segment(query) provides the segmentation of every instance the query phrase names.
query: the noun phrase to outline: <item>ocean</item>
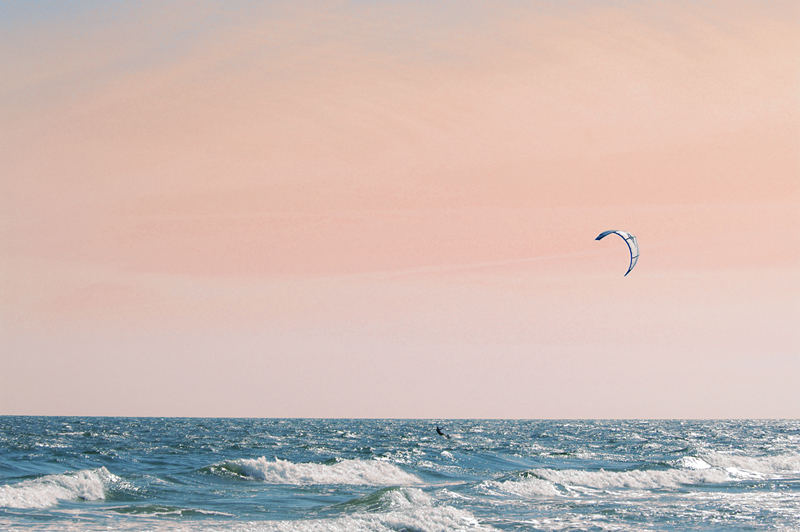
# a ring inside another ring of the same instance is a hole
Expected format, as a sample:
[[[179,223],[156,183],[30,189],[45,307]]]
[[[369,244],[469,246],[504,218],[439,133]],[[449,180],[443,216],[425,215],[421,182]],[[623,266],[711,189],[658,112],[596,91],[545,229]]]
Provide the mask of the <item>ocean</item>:
[[[800,530],[800,420],[627,420],[410,420],[27,417],[5,416],[0,417],[0,530],[22,530],[442,531],[447,530]],[[450,438],[436,434],[437,424]]]

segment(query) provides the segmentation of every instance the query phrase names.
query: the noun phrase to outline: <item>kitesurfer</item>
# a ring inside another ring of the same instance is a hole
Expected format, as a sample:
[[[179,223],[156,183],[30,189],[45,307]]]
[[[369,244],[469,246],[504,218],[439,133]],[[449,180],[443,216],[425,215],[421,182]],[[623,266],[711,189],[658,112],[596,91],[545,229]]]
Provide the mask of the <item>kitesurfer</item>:
[[[444,433],[438,425],[436,427],[436,431],[440,436],[444,436],[445,438],[450,439],[450,438],[449,434]]]

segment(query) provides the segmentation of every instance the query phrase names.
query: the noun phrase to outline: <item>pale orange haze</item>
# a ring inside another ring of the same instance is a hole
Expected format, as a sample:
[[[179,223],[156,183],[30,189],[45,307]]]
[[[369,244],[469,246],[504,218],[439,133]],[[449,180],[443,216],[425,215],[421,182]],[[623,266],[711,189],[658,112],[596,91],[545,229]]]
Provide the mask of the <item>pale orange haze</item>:
[[[85,2],[77,3],[2,3],[0,13],[0,414],[387,417],[799,417],[800,400],[800,2],[782,2],[235,2]],[[620,238],[593,239],[606,228],[631,231],[642,245],[639,266],[626,278],[627,249]]]

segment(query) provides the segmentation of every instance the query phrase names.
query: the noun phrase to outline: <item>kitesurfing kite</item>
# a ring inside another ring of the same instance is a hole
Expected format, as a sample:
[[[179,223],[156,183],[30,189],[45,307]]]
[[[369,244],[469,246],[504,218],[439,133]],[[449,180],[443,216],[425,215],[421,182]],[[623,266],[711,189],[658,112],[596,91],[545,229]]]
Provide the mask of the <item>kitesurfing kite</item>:
[[[625,275],[626,276],[630,273],[637,263],[639,256],[639,246],[636,237],[630,233],[624,231],[614,230],[609,230],[601,233],[596,237],[596,240],[600,240],[611,234],[615,234],[621,237],[626,243],[629,249],[630,255],[630,263]]]

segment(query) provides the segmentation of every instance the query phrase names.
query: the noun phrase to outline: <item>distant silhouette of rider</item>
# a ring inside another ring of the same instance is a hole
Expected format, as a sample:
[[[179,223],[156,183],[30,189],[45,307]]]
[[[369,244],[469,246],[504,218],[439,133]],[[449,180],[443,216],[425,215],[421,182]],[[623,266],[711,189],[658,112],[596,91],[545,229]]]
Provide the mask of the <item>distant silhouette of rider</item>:
[[[437,424],[436,429],[438,435],[443,436],[448,439],[450,438],[450,436],[442,431],[440,427]]]

